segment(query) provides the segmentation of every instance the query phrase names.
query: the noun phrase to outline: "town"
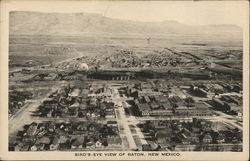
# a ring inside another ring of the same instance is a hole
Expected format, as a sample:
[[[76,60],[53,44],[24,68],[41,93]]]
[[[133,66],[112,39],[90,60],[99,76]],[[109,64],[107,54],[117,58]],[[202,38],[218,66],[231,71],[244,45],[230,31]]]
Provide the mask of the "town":
[[[39,105],[31,111],[31,122],[25,124],[11,137],[10,150],[19,151],[40,151],[51,150],[76,151],[83,150],[104,151],[121,150],[126,151],[130,150],[149,151],[242,151],[242,118],[243,114],[242,95],[242,83],[236,80],[227,82],[213,79],[209,80],[193,81],[183,81],[169,80],[169,75],[165,78],[149,79],[141,80],[142,75],[138,72],[120,71],[103,71],[97,70],[91,71],[86,68],[87,64],[82,64],[79,68],[74,71],[71,70],[71,74],[64,73],[64,75],[58,72],[61,77],[55,77],[51,80],[45,78],[55,74],[34,74],[36,76],[27,78],[24,82],[57,82],[58,87],[48,93],[46,97],[41,100]],[[11,106],[14,110],[9,111],[10,120],[16,114],[15,110],[22,109],[22,105],[26,103],[32,104],[31,98],[34,98],[37,92],[28,92],[20,95],[14,89],[10,98],[16,100],[11,102]],[[43,75],[43,79],[36,80],[37,76],[41,77]]]
[[[49,12],[14,11],[9,13],[10,21],[8,71],[8,134],[9,151],[75,151],[75,155],[92,154],[100,154],[105,151],[110,157],[116,151],[127,152],[131,156],[147,157],[143,151],[150,151],[151,155],[158,152],[166,156],[170,155],[177,156],[181,151],[210,152],[224,151],[243,152],[243,118],[246,107],[243,89],[243,28],[237,24],[192,25],[183,23],[178,20],[167,20],[171,17],[159,19],[159,22],[147,22],[124,20],[125,16],[115,19],[103,13],[84,13],[79,9],[79,13],[59,13]],[[223,18],[229,14],[227,9]],[[190,22],[197,19],[190,17]],[[232,16],[227,19],[232,21]],[[152,13],[158,11],[158,7]]]

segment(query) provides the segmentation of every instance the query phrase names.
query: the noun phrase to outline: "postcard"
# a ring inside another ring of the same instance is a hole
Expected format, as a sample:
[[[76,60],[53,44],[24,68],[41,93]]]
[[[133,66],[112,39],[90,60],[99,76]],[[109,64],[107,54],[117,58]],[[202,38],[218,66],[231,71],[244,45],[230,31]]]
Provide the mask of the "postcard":
[[[4,0],[1,3],[1,66],[0,99],[1,129],[0,154],[1,160],[248,160],[249,154],[249,1],[243,1],[90,1]]]

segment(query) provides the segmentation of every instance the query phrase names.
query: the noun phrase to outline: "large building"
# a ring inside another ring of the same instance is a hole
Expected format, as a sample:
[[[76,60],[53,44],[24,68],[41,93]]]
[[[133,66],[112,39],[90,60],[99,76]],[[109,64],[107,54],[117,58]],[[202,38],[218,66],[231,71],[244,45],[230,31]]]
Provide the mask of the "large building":
[[[134,78],[135,76],[135,74],[130,72],[114,71],[99,71],[91,73],[88,74],[88,78],[93,79],[109,80],[129,80]]]
[[[212,111],[211,110],[207,104],[198,102],[186,105],[187,104],[181,104],[177,106],[174,106],[171,102],[167,101],[163,103],[141,103],[137,102],[136,105],[141,116],[179,116],[183,117],[194,116],[210,116],[212,115]]]

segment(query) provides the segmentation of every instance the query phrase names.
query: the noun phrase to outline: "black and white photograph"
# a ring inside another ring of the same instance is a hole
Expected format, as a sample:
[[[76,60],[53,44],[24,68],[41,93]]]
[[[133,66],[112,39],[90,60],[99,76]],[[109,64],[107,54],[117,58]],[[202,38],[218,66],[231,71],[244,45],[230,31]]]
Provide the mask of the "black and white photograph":
[[[222,152],[233,152],[240,153],[244,152],[244,131],[243,124],[249,121],[243,119],[246,114],[242,110],[249,107],[244,104],[243,97],[245,89],[243,80],[244,76],[243,64],[244,60],[244,26],[246,21],[240,7],[245,6],[228,3],[222,4],[199,2],[180,2],[175,3],[159,1],[140,1],[136,2],[126,1],[82,1],[77,5],[73,4],[67,6],[62,3],[45,8],[42,3],[37,9],[27,6],[22,9],[15,9],[8,12],[8,85],[4,88],[8,88],[7,112],[8,120],[8,152],[74,152],[75,156],[83,152],[110,152],[114,151],[129,152],[128,156],[144,156],[154,154],[149,152],[159,152],[163,155],[173,154],[180,155],[184,152]],[[71,10],[66,9],[71,6]]]

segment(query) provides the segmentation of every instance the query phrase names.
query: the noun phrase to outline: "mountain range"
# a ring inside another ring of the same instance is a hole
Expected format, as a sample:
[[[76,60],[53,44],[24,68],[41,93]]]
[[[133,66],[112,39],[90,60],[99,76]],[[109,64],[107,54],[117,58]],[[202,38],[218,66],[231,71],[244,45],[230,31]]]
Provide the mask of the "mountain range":
[[[10,35],[83,35],[87,33],[94,34],[141,34],[145,35],[156,34],[162,35],[160,34],[231,34],[235,33],[237,34],[242,33],[242,29],[235,25],[230,24],[218,25],[188,25],[182,24],[176,21],[170,20],[159,22],[144,22],[109,18],[99,14],[81,13],[46,13],[38,12],[16,11],[11,11],[10,14],[10,26],[9,31]]]

